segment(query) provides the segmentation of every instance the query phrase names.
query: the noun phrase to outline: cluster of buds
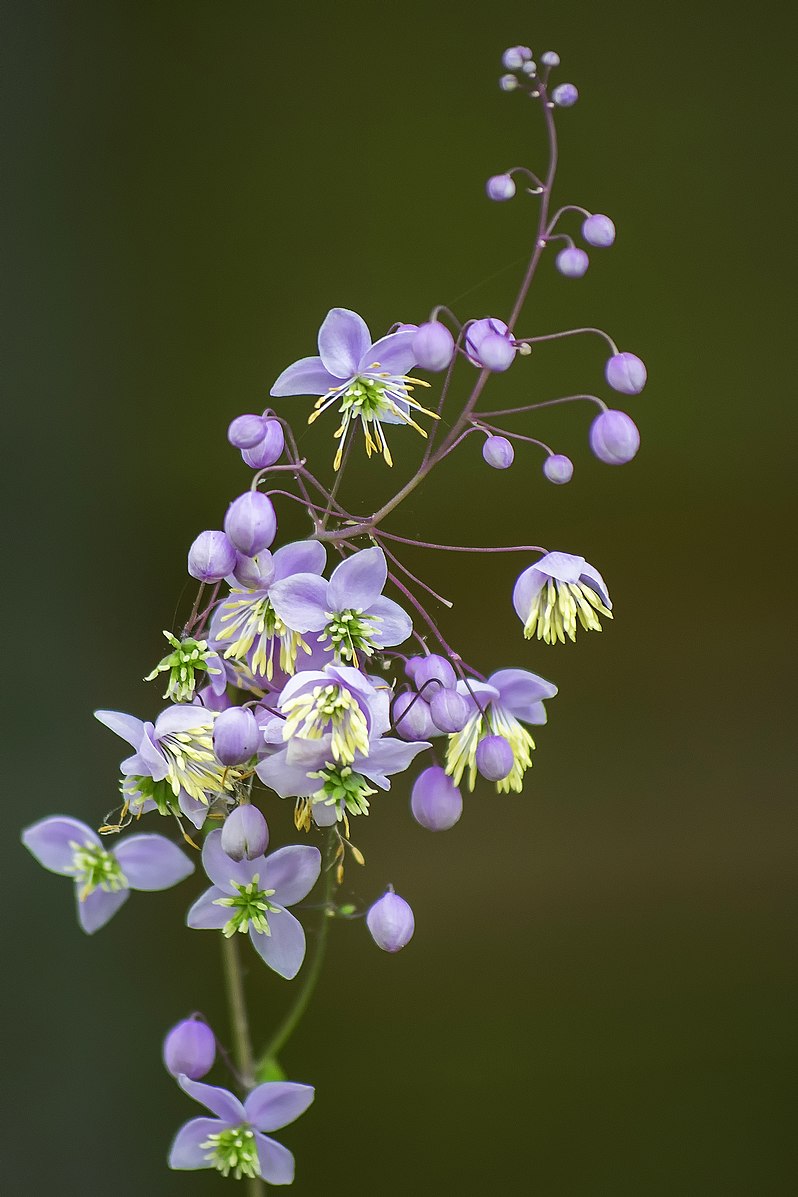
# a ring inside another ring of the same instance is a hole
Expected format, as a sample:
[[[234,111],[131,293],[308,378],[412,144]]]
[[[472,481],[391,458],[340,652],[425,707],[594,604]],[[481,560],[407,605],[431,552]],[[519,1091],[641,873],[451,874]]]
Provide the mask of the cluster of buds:
[[[46,818],[25,830],[23,842],[46,869],[73,878],[80,924],[90,934],[106,924],[134,890],[160,890],[186,880],[195,870],[195,853],[209,884],[188,903],[186,926],[221,935],[232,979],[239,984],[237,945],[245,942],[271,972],[290,982],[306,967],[305,912],[319,911],[313,951],[321,953],[330,919],[362,920],[376,946],[390,954],[402,950],[414,934],[415,918],[408,901],[383,883],[364,900],[363,855],[354,842],[358,818],[377,817],[398,777],[408,775],[409,810],[419,827],[435,832],[451,830],[465,815],[464,789],[473,793],[480,778],[502,795],[524,790],[536,747],[530,729],[543,725],[558,688],[523,662],[484,672],[446,642],[427,603],[450,605],[398,557],[403,545],[443,552],[516,552],[522,561],[512,595],[504,600],[520,619],[518,654],[529,652],[523,638],[548,646],[565,643],[613,618],[609,591],[600,573],[579,554],[524,545],[463,546],[413,539],[385,531],[382,523],[443,459],[478,437],[483,462],[500,472],[513,466],[517,448],[543,453],[543,477],[558,487],[571,481],[572,459],[530,435],[496,423],[552,404],[587,400],[600,408],[587,433],[591,450],[605,464],[624,464],[636,456],[640,438],[632,418],[591,393],[558,397],[496,411],[482,404],[491,375],[510,372],[522,387],[533,347],[577,334],[599,335],[612,351],[603,371],[610,390],[626,396],[640,395],[647,378],[643,361],[596,328],[519,335],[517,328],[537,264],[550,244],[565,240],[554,265],[567,278],[585,274],[588,255],[556,227],[569,212],[582,214],[582,239],[593,248],[613,245],[616,230],[611,218],[571,204],[549,215],[557,152],[553,110],[572,106],[578,95],[572,84],[548,85],[559,56],[516,45],[503,55],[502,89],[527,93],[542,106],[552,152],[543,176],[518,166],[489,178],[486,192],[493,201],[510,200],[522,175],[540,206],[534,251],[509,317],[471,315],[463,320],[441,306],[415,324],[398,321],[376,340],[359,314],[342,306],[329,311],[318,332],[318,352],[283,368],[270,390],[274,400],[303,395],[314,400],[308,421],[335,414],[334,485],[328,486],[300,458],[290,424],[271,409],[235,418],[226,435],[254,475],[213,529],[202,530],[188,549],[187,572],[201,584],[183,630],[165,632],[170,648],[145,680],[167,675],[165,706],[148,721],[120,711],[97,710],[97,719],[130,746],[120,765],[120,806],[96,831],[70,817]],[[163,1046],[164,1063],[181,1088],[213,1114],[187,1123],[175,1137],[169,1163],[176,1169],[215,1168],[224,1176],[290,1183],[295,1170],[292,1154],[268,1136],[307,1110],[315,1091],[284,1079],[276,1057],[289,1032],[277,1032],[259,1059],[249,1050],[229,1068],[240,1096],[200,1081],[229,1057],[204,1019],[194,1015],[172,1027]],[[427,442],[415,474],[379,510],[359,513],[344,506],[340,485],[352,446],[361,437],[367,455],[393,465],[389,438],[410,428]],[[281,543],[275,500],[299,502],[310,521],[305,538]],[[296,840],[270,850],[270,813],[281,800],[292,803]],[[457,368],[471,375],[469,398],[443,419],[453,374]],[[147,817],[173,833],[116,835]],[[346,901],[339,897],[349,859],[359,866]],[[432,404],[421,404],[420,389],[433,394]]]

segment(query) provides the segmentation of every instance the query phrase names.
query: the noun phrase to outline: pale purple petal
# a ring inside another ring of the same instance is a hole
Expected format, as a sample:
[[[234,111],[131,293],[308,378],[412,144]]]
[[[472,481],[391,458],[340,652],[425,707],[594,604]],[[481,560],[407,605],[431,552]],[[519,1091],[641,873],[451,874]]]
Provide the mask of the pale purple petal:
[[[364,775],[382,788],[390,789],[389,775],[406,770],[418,754],[431,746],[428,742],[406,742],[389,738],[384,738],[372,744],[368,758],[357,757],[352,767],[356,771]]]
[[[187,926],[193,929],[207,929],[220,930],[230,920],[230,909],[216,904],[217,899],[229,897],[229,890],[224,890],[216,886],[212,886],[197,899],[190,908],[186,917]]]
[[[209,653],[205,661],[210,688],[216,696],[220,696],[225,693],[227,686],[227,676],[222,658],[216,653]]]
[[[305,670],[296,674],[288,680],[280,694],[279,699],[280,706],[306,689],[325,684],[331,680],[328,674],[326,670]]]
[[[117,845],[114,853],[131,888],[142,891],[155,891],[165,889],[177,884],[194,872],[194,864],[176,845],[164,837],[156,834],[142,834],[129,837]]]
[[[477,708],[484,710],[490,702],[497,701],[500,696],[498,690],[491,685],[471,679],[467,682],[461,679],[457,682],[456,691],[465,697],[473,711],[476,712]]]
[[[322,574],[326,564],[326,550],[323,544],[314,540],[305,540],[287,544],[276,551],[274,555],[274,581],[299,573]]]
[[[257,1131],[253,1131],[254,1137],[256,1143],[261,1174],[264,1180],[273,1185],[289,1185],[294,1181],[295,1163],[293,1154],[281,1144]]]
[[[365,322],[356,312],[343,308],[333,308],[326,316],[319,331],[318,340],[319,350],[324,367],[338,379],[343,380],[351,378],[357,374],[360,362],[371,346],[371,335]]]
[[[380,596],[369,607],[367,614],[378,617],[373,629],[373,638],[376,645],[380,647],[386,647],[401,644],[412,634],[413,625],[411,619],[399,604],[384,596]]]
[[[204,708],[188,704],[176,704],[163,711],[155,721],[155,737],[156,741],[166,735],[186,732],[203,728],[208,728],[212,722],[212,718]]]
[[[207,818],[209,809],[208,804],[194,798],[181,788],[178,797],[178,804],[181,811],[189,820],[195,828],[200,829],[204,824]]]
[[[285,758],[288,765],[303,767],[307,771],[314,771],[322,767],[332,757],[330,752],[332,739],[331,733],[326,733],[317,740],[308,740],[300,736],[292,737],[285,746]]]
[[[332,605],[326,609],[333,611],[340,611],[351,608],[363,611],[370,607],[381,594],[387,579],[387,563],[382,549],[376,546],[357,552],[338,565],[332,573],[329,584],[329,601]]]
[[[585,559],[581,556],[560,552],[551,552],[542,557],[536,564],[536,568],[558,581],[573,583],[577,583],[586,564]]]
[[[279,376],[270,390],[271,395],[277,397],[300,395],[312,396],[325,394],[330,389],[340,385],[340,379],[332,376],[324,366],[320,357],[314,356],[300,359],[285,369]]]
[[[92,934],[106,924],[129,897],[129,890],[124,889],[108,893],[96,887],[82,902],[79,898],[81,886],[76,883],[77,914],[81,926],[86,933]]]
[[[518,669],[506,669],[495,672],[488,680],[499,692],[501,706],[505,708],[517,718],[529,723],[545,723],[546,715],[541,719],[538,704],[544,700],[554,697],[558,692],[557,686],[530,672]]]
[[[137,752],[122,763],[121,769],[124,774],[128,775],[132,774],[151,777],[156,781],[164,780],[168,772],[168,764],[162,752],[153,739],[154,727],[150,722],[144,725],[144,731]]]
[[[580,576],[580,580],[594,590],[604,605],[611,610],[612,606],[607,587],[600,573],[592,566],[586,563],[583,567]]]
[[[315,1094],[312,1086],[290,1082],[267,1082],[256,1087],[247,1097],[244,1104],[246,1117],[251,1126],[261,1132],[270,1132],[281,1128],[293,1122],[306,1111],[313,1102]]]
[[[411,330],[387,335],[376,342],[362,355],[359,364],[359,372],[371,371],[378,362],[380,371],[404,377],[417,362],[411,346],[415,336],[415,330]]]
[[[322,630],[328,621],[327,614],[331,609],[327,599],[328,583],[316,574],[304,573],[290,576],[272,584],[269,596],[275,611],[288,628],[301,633]]]
[[[282,798],[295,797],[307,797],[317,792],[321,784],[318,778],[309,778],[307,766],[288,764],[285,752],[279,752],[261,761],[256,767],[256,772],[260,780]]]
[[[515,611],[522,623],[526,624],[534,601],[548,580],[548,576],[532,565],[522,572],[517,579],[513,591],[512,601]]]
[[[213,1086],[197,1081],[192,1080],[183,1073],[178,1078],[178,1083],[184,1092],[211,1111],[219,1119],[229,1125],[246,1122],[243,1104],[234,1095],[224,1088]]]
[[[207,1142],[210,1134],[218,1133],[225,1128],[226,1124],[216,1119],[204,1117],[191,1120],[180,1128],[171,1146],[168,1161],[170,1168],[178,1170],[194,1170],[212,1167],[208,1157],[210,1153],[208,1148],[203,1148],[202,1144]]]
[[[290,845],[276,851],[267,857],[265,869],[260,873],[261,883],[266,888],[274,890],[274,902],[280,905],[290,906],[301,900],[310,892],[319,876],[321,865],[321,855],[316,847],[305,845]]]
[[[329,827],[334,825],[337,821],[337,812],[335,803],[315,802],[312,807],[312,817],[317,827]]]
[[[266,964],[285,979],[292,979],[297,975],[304,959],[306,947],[304,930],[299,922],[289,911],[282,909],[267,916],[271,934],[267,935],[257,932],[250,924],[249,933],[254,947]]]
[[[23,843],[41,865],[50,871],[62,875],[67,875],[72,867],[74,853],[69,843],[100,845],[100,838],[94,831],[82,822],[72,818],[54,816],[41,820],[22,831],[21,839]]]
[[[233,885],[249,885],[256,873],[263,872],[263,858],[257,858],[253,861],[245,859],[239,862],[232,860],[223,850],[221,844],[221,829],[216,829],[209,834],[205,840],[202,851],[202,864],[209,879],[228,894],[234,894]]]
[[[106,710],[98,710],[94,712],[95,718],[134,747],[138,747],[144,733],[144,722],[130,715],[121,712]]]

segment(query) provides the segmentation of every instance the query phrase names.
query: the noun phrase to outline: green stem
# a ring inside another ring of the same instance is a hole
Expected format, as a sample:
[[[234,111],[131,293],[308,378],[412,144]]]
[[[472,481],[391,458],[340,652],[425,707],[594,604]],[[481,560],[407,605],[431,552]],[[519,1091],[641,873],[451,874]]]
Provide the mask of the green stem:
[[[254,1085],[254,1063],[237,939],[237,936],[223,937],[222,946],[225,983],[230,1014],[233,1044],[233,1057],[244,1087],[249,1091]],[[255,1197],[261,1197],[264,1191],[264,1182],[258,1177],[246,1178],[246,1190]]]
[[[314,991],[320,975],[325,953],[330,923],[330,906],[336,890],[335,865],[338,836],[336,825],[329,829],[325,847],[323,867],[324,879],[321,919],[312,951],[305,965],[303,979],[294,1002],[262,1053],[256,1067],[257,1072],[269,1061],[276,1059],[303,1017]]]

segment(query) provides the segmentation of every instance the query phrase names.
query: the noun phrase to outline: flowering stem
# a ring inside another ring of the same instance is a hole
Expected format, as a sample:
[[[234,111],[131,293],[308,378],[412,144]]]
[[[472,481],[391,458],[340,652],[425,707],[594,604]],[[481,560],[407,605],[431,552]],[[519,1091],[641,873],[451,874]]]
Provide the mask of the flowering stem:
[[[236,1067],[246,1088],[251,1089],[254,1084],[254,1070],[253,1057],[237,939],[232,936],[222,938],[223,963],[227,996],[230,1013],[233,1041],[233,1055]]]
[[[338,841],[337,826],[329,827],[325,845],[323,871],[323,887],[321,918],[314,946],[305,965],[303,980],[294,1002],[280,1025],[272,1036],[260,1057],[255,1070],[259,1073],[270,1061],[275,1061],[300,1022],[309,1003],[319,978],[324,958],[329,928],[331,905],[336,889],[336,856]]]

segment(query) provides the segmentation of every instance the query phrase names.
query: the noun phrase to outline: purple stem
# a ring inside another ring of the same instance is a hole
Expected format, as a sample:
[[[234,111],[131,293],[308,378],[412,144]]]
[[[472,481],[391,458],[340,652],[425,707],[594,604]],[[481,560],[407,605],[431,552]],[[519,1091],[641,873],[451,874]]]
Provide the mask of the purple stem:
[[[482,413],[478,412],[473,413],[474,417],[480,418],[484,415],[492,417],[519,414],[542,408],[579,400],[588,400],[597,404],[604,411],[608,411],[607,406],[599,397],[588,394],[577,394],[514,408],[504,409]]]
[[[603,338],[608,344],[614,354],[618,354],[619,350],[613,339],[601,329],[590,327],[571,329],[549,334],[538,335],[533,337],[516,337],[515,341],[519,344],[523,342],[530,345],[543,342],[561,339],[567,337],[584,334],[594,334]]]
[[[533,552],[539,552],[545,555],[549,551],[539,546],[529,546],[525,545],[481,547],[440,544],[407,538],[380,529],[379,536],[415,547],[437,550],[457,552],[480,553]]]

